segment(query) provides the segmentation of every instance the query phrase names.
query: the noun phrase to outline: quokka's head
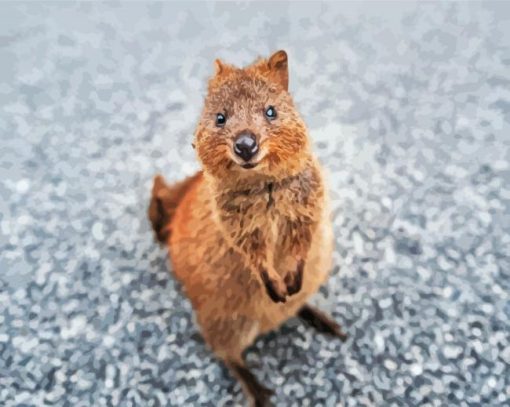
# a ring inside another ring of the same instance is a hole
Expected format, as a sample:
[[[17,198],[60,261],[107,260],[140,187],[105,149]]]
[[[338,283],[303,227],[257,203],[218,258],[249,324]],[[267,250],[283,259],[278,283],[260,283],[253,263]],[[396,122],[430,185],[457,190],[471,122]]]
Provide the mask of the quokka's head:
[[[259,59],[248,67],[240,68],[225,64],[219,60],[215,61],[216,72],[210,80],[203,110],[195,135],[195,148],[205,170],[217,177],[228,177],[234,174],[239,178],[255,176],[263,176],[279,178],[296,173],[304,164],[309,146],[305,124],[296,110],[288,90],[288,63],[286,51],[278,51],[268,59]]]

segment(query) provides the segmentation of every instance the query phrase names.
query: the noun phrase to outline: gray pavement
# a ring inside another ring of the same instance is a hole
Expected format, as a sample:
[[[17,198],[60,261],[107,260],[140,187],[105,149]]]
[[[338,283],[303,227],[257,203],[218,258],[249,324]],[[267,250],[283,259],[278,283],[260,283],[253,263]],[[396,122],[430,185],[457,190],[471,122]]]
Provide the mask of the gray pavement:
[[[261,382],[276,389],[275,403],[282,406],[477,406],[510,405],[510,3],[504,3],[269,3],[244,4],[92,3],[0,3],[0,405],[111,406],[227,406],[244,402],[240,389],[207,349],[193,321],[191,306],[168,271],[165,251],[154,243],[146,217],[151,177],[159,171],[172,181],[193,173],[198,167],[190,142],[202,103],[206,81],[216,56],[240,65],[284,47],[290,55],[291,92],[310,129],[316,152],[328,171],[335,218],[336,249],[331,277],[313,302],[334,315],[351,337],[345,344],[330,341],[292,319],[275,332],[258,340],[246,357]]]

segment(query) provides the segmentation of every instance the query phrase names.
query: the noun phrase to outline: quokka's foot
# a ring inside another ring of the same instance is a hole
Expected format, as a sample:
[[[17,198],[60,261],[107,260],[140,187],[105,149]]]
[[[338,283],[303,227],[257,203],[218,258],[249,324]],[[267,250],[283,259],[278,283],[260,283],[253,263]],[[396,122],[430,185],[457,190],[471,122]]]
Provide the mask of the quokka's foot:
[[[284,279],[287,288],[288,296],[293,295],[297,293],[301,290],[304,266],[304,260],[299,260],[295,271],[287,274]]]
[[[232,372],[239,380],[247,396],[250,400],[253,407],[269,407],[272,405],[270,399],[274,392],[273,390],[268,388],[261,384],[248,368],[242,365],[235,363],[227,364],[232,371]]]
[[[268,273],[266,269],[262,269],[261,274],[262,280],[265,286],[267,293],[272,300],[277,303],[280,302],[285,303],[287,294],[287,288],[282,279],[278,277],[271,277]]]
[[[341,329],[340,325],[331,318],[321,311],[314,307],[306,303],[298,312],[299,318],[306,322],[322,333],[336,337],[345,342],[348,336]]]

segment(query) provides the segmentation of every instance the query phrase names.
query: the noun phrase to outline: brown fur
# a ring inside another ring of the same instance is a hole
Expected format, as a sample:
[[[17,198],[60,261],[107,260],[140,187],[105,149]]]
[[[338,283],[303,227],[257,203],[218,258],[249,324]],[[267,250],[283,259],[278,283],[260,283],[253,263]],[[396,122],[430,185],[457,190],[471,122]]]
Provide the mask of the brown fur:
[[[202,333],[207,343],[241,381],[248,396],[254,399],[255,404],[264,404],[254,391],[261,386],[250,382],[254,378],[243,370],[242,352],[257,336],[275,328],[299,311],[325,280],[331,265],[332,231],[321,169],[310,149],[306,127],[294,106],[288,91],[287,55],[280,50],[268,60],[261,59],[244,69],[239,69],[216,60],[216,74],[211,78],[202,115],[196,131],[194,143],[204,171],[173,186],[167,186],[159,175],[155,180],[149,215],[158,238],[168,244],[175,275],[180,280],[195,310]],[[244,130],[255,134],[260,148],[254,169],[243,169],[233,151],[233,139]],[[263,115],[268,104],[277,108],[277,118],[271,122]],[[226,114],[227,122],[224,127],[217,127],[214,120],[218,112]],[[311,317],[310,311],[301,314]],[[324,322],[322,314],[316,317]]]

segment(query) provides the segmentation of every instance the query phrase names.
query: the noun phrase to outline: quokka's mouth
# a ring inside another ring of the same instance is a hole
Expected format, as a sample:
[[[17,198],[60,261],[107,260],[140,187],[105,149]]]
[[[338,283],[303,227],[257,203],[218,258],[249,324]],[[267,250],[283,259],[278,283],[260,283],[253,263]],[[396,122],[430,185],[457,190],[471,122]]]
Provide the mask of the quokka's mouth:
[[[255,168],[257,165],[258,167],[259,162],[239,162],[236,160],[231,160],[227,165],[227,169],[231,169],[233,166],[236,167],[238,166],[245,170],[247,170]]]

